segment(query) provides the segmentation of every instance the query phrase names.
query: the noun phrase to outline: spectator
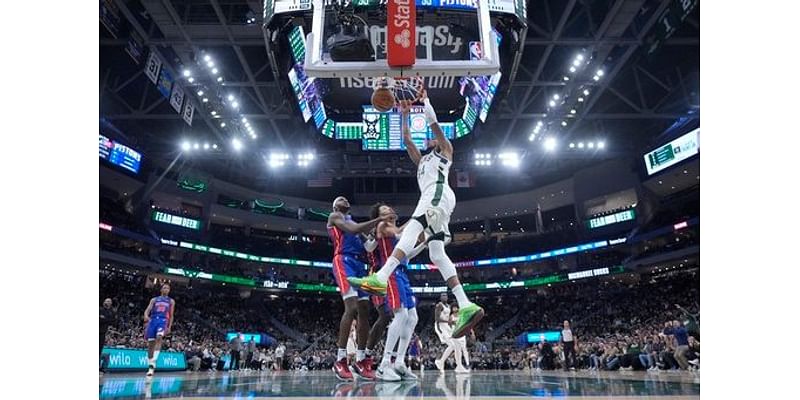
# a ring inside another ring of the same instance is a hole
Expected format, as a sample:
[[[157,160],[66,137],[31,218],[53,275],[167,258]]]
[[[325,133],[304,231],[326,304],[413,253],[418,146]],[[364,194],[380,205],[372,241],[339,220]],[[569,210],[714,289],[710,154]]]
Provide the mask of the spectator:
[[[230,348],[231,356],[231,361],[230,370],[238,370],[240,361],[240,354],[242,347],[242,342],[240,337],[241,336],[237,334],[231,342]]]
[[[672,322],[672,326],[665,329],[664,334],[673,336],[675,341],[676,347],[673,355],[681,370],[685,370],[689,368],[689,366],[686,354],[689,349],[688,337],[688,333],[686,329],[679,321],[676,320]]]
[[[112,307],[112,298],[105,298],[99,312],[100,323],[99,325],[100,335],[99,354],[101,358],[100,372],[104,371],[105,365],[105,361],[102,356],[102,351],[106,341],[106,336],[110,327],[114,326],[117,321],[117,313]]]

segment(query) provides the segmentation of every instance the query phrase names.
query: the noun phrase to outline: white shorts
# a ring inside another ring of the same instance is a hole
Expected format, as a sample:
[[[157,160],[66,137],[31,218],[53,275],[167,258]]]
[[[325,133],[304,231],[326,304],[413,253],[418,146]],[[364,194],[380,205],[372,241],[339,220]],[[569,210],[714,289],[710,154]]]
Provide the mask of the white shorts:
[[[446,323],[438,322],[435,326],[435,330],[439,338],[442,343],[447,345],[452,339],[452,327]]]
[[[444,211],[442,218],[442,223],[443,229],[446,235],[450,236],[449,226],[450,218],[454,210],[456,203],[455,195],[452,189],[447,185],[443,185],[443,189],[438,197],[434,185],[422,195],[411,217],[417,217],[425,214],[428,209],[433,207],[437,207]],[[426,229],[426,235],[429,233]]]

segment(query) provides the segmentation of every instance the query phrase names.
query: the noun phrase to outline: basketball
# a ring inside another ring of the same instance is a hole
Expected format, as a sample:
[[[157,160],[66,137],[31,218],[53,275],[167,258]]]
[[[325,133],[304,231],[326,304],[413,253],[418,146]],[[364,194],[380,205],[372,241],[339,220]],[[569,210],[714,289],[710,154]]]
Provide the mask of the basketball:
[[[381,112],[386,112],[391,110],[395,105],[395,98],[393,92],[388,88],[376,88],[371,98],[371,103],[375,109]]]

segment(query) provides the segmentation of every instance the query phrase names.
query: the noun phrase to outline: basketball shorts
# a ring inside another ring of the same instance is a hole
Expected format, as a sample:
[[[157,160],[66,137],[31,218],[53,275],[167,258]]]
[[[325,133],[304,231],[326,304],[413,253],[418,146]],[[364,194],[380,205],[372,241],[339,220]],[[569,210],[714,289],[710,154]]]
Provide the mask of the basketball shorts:
[[[155,339],[164,335],[168,326],[168,322],[167,319],[159,318],[152,318],[148,323],[145,332],[145,336],[146,340],[150,341]]]
[[[440,340],[444,344],[448,344],[452,338],[452,328],[448,323],[437,322],[435,325],[435,330]]]
[[[407,309],[415,308],[416,304],[416,299],[412,291],[409,279],[404,266],[399,266],[390,277],[387,285],[386,304],[389,310],[395,310],[404,307]]]
[[[360,299],[369,299],[369,295],[365,292],[353,288],[346,279],[349,277],[364,277],[366,274],[366,265],[355,257],[351,255],[343,254],[336,254],[333,260],[333,272],[334,278],[339,288],[342,298],[345,299],[356,296]]]
[[[443,232],[448,236],[450,236],[449,226],[450,218],[454,210],[456,203],[455,195],[451,188],[446,184],[442,186],[442,190],[436,190],[436,185],[422,194],[418,203],[412,215],[414,217],[424,216],[428,209],[435,207],[441,209],[442,213],[440,214],[438,226],[425,228],[426,236],[437,233]]]

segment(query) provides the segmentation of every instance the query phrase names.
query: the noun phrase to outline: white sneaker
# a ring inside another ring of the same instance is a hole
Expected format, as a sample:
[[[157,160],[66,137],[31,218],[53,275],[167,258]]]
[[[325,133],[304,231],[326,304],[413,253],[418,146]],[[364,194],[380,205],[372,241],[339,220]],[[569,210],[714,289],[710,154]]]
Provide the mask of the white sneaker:
[[[440,371],[444,372],[445,368],[445,365],[443,360],[436,359],[434,362],[437,368]]]
[[[152,377],[154,375],[154,371],[155,367],[154,365],[150,365],[146,374],[147,377]]]
[[[395,363],[393,368],[398,375],[404,380],[418,380],[418,378],[412,371],[412,370],[402,363]]]
[[[466,368],[462,365],[460,365],[455,368],[455,372],[458,374],[461,374],[470,373],[470,370]]]
[[[376,369],[376,377],[381,380],[391,382],[396,382],[401,380],[401,378],[391,365],[387,363],[383,363]]]

